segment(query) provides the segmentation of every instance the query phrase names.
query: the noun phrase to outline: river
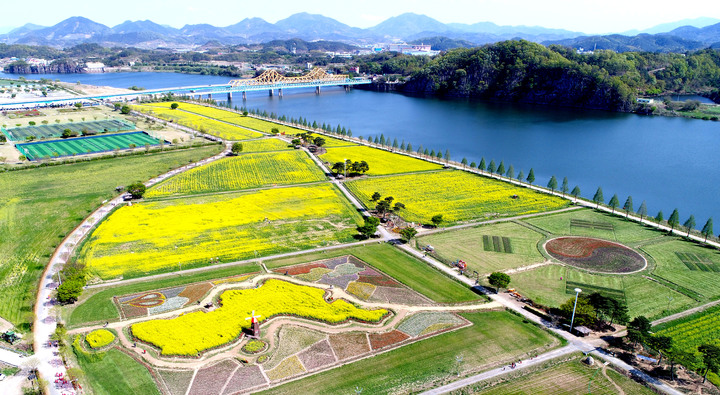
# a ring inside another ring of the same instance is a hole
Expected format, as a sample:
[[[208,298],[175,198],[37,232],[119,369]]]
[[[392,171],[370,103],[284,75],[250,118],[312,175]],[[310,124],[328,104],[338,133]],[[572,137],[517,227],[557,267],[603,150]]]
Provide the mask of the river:
[[[340,88],[327,88],[318,96],[311,90],[286,90],[283,97],[269,97],[265,91],[249,94],[245,106],[292,117],[300,117],[350,128],[355,136],[380,135],[411,143],[415,149],[420,145],[436,150],[449,150],[452,159],[480,162],[481,157],[514,166],[515,171],[534,169],[537,184],[546,185],[551,175],[555,175],[560,185],[564,176],[568,177],[571,189],[578,184],[584,197],[591,198],[600,185],[603,189],[605,202],[617,193],[621,207],[628,195],[632,196],[636,208],[646,199],[649,213],[654,216],[660,209],[667,219],[674,208],[679,208],[681,223],[694,213],[698,228],[702,227],[708,217],[720,218],[720,207],[715,200],[720,194],[720,174],[718,156],[720,145],[720,122],[628,114],[463,100],[448,100],[410,97],[400,94],[353,90],[346,92]],[[230,79],[225,77],[160,73],[107,73],[95,74],[46,75],[41,77],[66,81],[126,88],[133,85],[149,88],[225,83]],[[233,105],[242,106],[243,102],[237,99]]]

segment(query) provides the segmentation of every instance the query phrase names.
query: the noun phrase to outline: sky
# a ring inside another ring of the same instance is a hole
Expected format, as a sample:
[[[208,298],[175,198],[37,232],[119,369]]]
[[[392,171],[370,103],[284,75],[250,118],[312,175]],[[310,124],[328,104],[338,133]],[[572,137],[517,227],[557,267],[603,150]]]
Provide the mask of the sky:
[[[328,16],[351,26],[365,28],[373,26],[390,17],[409,12],[428,15],[444,23],[464,23],[491,22],[501,25],[525,25],[564,29],[592,34],[640,30],[660,24],[689,18],[706,17],[720,18],[720,3],[716,0],[685,0],[680,3],[663,0],[651,1],[627,0],[423,0],[361,0],[349,1],[327,0],[274,0],[270,1],[228,0],[201,1],[195,0],[124,0],[119,2],[97,1],[65,2],[54,0],[37,0],[32,2],[32,13],[28,9],[28,2],[8,1],[0,7],[3,15],[12,15],[12,18],[0,18],[0,29],[5,30],[28,23],[50,26],[72,16],[83,16],[112,27],[126,20],[151,20],[157,23],[180,27],[186,24],[208,23],[217,26],[231,25],[247,17],[260,17],[272,23],[298,12],[306,12]]]

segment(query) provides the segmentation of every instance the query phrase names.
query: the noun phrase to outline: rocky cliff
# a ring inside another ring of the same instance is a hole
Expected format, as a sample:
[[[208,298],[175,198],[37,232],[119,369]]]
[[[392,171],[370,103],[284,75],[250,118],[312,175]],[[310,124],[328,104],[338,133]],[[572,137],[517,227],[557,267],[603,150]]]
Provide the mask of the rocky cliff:
[[[56,73],[61,74],[84,73],[85,71],[83,66],[72,62],[57,62],[57,61],[47,65],[31,65],[24,62],[19,62],[13,63],[5,67],[4,72],[11,74],[54,74]]]

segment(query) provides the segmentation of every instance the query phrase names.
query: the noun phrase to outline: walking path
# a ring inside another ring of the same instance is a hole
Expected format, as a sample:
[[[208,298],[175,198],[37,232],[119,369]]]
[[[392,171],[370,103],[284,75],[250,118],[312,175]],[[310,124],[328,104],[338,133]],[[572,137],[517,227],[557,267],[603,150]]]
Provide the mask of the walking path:
[[[56,304],[51,297],[58,284],[54,282],[55,275],[61,270],[77,244],[91,230],[93,225],[100,221],[111,212],[113,208],[124,203],[122,194],[108,201],[88,216],[85,220],[66,236],[54,253],[44,271],[39,284],[35,307],[34,335],[35,357],[39,360],[38,374],[51,383],[49,387],[50,395],[75,394],[70,388],[61,388],[52,384],[57,373],[66,376],[67,372],[61,359],[56,355],[56,348],[50,345],[49,341],[56,328],[56,316],[52,309]],[[227,145],[225,150],[214,156],[170,171],[152,179],[144,184],[148,187],[158,183],[169,177],[212,162],[225,157],[229,151]]]

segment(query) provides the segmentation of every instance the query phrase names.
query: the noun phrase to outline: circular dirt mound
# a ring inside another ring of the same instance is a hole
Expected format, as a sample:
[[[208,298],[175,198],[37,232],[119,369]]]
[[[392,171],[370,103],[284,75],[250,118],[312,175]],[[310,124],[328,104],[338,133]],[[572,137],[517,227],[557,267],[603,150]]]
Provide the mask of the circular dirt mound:
[[[629,273],[638,271],[646,267],[646,261],[643,256],[631,249],[622,245],[603,240],[583,237],[561,237],[547,241],[545,245],[546,251],[554,258],[566,264],[587,270],[606,273]]]

